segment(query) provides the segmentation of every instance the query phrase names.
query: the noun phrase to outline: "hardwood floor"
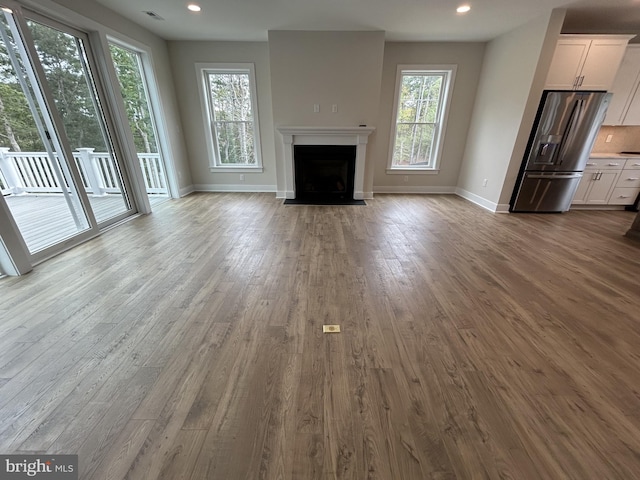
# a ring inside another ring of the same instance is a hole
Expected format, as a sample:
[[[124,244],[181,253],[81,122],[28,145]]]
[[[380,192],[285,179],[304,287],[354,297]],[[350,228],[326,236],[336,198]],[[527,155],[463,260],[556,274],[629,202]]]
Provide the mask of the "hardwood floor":
[[[196,194],[159,205],[152,215],[136,219],[43,264],[24,277],[0,279],[0,452],[78,453],[82,479],[472,479],[631,479],[640,477],[640,246],[624,236],[636,215],[628,212],[571,212],[560,215],[496,215],[454,196],[378,196],[366,206],[284,206],[270,194]],[[322,334],[322,324],[340,324],[342,333]]]

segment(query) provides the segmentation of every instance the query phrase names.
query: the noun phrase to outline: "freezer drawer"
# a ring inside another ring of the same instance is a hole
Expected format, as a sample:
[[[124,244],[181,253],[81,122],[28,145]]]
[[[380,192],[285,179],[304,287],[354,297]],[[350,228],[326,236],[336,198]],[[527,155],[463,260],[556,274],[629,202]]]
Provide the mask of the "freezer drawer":
[[[511,211],[516,212],[563,212],[568,210],[579,183],[582,177],[582,173],[553,173],[553,174],[525,172],[513,205]]]

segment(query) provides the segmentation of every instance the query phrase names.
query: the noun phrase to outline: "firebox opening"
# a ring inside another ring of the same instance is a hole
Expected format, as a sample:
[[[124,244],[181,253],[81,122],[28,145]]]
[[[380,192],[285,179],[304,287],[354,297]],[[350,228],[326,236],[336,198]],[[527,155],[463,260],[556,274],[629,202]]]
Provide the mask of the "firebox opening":
[[[334,201],[338,202],[353,200],[355,172],[356,145],[294,145],[294,159],[296,194],[296,200],[308,200],[312,202],[329,202]]]

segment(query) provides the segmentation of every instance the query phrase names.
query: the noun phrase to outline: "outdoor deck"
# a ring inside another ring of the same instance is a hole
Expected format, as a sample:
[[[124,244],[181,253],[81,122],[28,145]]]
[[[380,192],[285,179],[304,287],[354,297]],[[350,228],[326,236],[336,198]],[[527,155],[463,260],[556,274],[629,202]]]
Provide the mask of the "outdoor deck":
[[[65,200],[61,194],[28,194],[4,196],[6,201],[31,252],[36,252],[52,244],[72,236],[78,232]],[[109,195],[105,196],[90,196],[90,202],[97,219],[104,220],[122,212],[123,201],[120,195]],[[149,196],[152,206],[168,200],[168,196]]]

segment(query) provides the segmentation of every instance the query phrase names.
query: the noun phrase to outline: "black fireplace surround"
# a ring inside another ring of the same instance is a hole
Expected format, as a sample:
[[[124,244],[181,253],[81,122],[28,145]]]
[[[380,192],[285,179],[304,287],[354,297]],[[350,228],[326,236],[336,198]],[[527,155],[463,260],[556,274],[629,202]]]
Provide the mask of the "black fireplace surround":
[[[353,201],[356,158],[356,145],[294,145],[294,169],[296,196],[296,202],[323,203],[340,203]]]

